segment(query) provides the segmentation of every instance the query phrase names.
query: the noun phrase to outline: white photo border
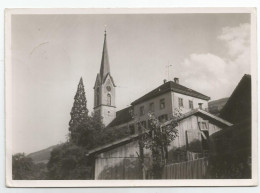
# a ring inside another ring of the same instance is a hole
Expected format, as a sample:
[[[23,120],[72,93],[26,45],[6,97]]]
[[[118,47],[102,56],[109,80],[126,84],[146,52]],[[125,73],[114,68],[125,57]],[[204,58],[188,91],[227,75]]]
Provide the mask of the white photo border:
[[[67,9],[61,8],[33,8],[31,9],[23,8],[17,9],[6,9],[5,12],[5,107],[6,149],[6,186],[11,187],[142,187],[147,186],[151,187],[190,186],[256,186],[258,183],[258,159],[257,150],[258,144],[257,139],[258,117],[257,111],[258,103],[257,80],[258,80],[257,69],[257,59],[256,14],[256,8],[88,8],[84,9],[78,8],[71,8]],[[12,180],[12,100],[12,91],[11,87],[12,83],[12,73],[11,31],[11,16],[17,14],[30,14],[34,15],[39,14],[163,14],[176,14],[180,13],[184,14],[199,13],[247,13],[251,14],[251,66],[252,88],[252,179],[237,179],[233,180],[227,179],[222,180],[216,179],[207,179],[199,180],[195,179],[185,180]]]

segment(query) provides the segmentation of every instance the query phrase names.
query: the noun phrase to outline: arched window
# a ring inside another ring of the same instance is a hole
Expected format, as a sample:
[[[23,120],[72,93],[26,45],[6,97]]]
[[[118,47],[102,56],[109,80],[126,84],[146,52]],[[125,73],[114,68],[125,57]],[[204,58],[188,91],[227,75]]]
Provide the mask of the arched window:
[[[100,103],[100,99],[99,86],[96,90],[96,105],[99,105]]]
[[[111,105],[111,95],[109,94],[107,94],[107,105]]]

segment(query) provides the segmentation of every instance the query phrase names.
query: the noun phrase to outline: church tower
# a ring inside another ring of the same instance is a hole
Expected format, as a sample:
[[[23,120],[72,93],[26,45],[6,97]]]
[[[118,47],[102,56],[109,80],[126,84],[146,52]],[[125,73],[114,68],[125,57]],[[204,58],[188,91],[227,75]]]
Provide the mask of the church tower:
[[[110,72],[110,67],[108,54],[107,47],[106,36],[106,32],[105,30],[103,49],[101,62],[100,71],[97,75],[96,80],[94,87],[94,111],[95,113],[99,113],[103,119],[102,120],[104,125],[107,126],[116,116],[115,95],[115,87],[116,87]]]

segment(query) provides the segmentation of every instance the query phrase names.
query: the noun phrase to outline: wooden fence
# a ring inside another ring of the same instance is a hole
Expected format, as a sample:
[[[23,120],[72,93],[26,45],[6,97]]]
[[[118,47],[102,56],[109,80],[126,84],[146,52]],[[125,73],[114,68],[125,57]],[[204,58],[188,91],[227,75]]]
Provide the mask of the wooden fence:
[[[165,166],[163,170],[162,180],[163,179],[201,179],[206,178],[207,174],[208,163],[208,159],[206,158],[203,158],[199,159],[185,162],[170,164]]]

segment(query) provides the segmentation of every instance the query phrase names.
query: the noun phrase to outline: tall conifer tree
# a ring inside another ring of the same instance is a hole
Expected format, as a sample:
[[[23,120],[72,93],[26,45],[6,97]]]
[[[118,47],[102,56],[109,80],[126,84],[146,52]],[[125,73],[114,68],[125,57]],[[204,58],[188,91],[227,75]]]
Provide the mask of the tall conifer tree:
[[[79,82],[76,94],[74,98],[74,101],[72,109],[70,115],[71,115],[71,119],[69,123],[69,131],[71,132],[75,131],[75,130],[83,121],[87,119],[88,115],[87,103],[85,93],[82,77],[81,77]]]

